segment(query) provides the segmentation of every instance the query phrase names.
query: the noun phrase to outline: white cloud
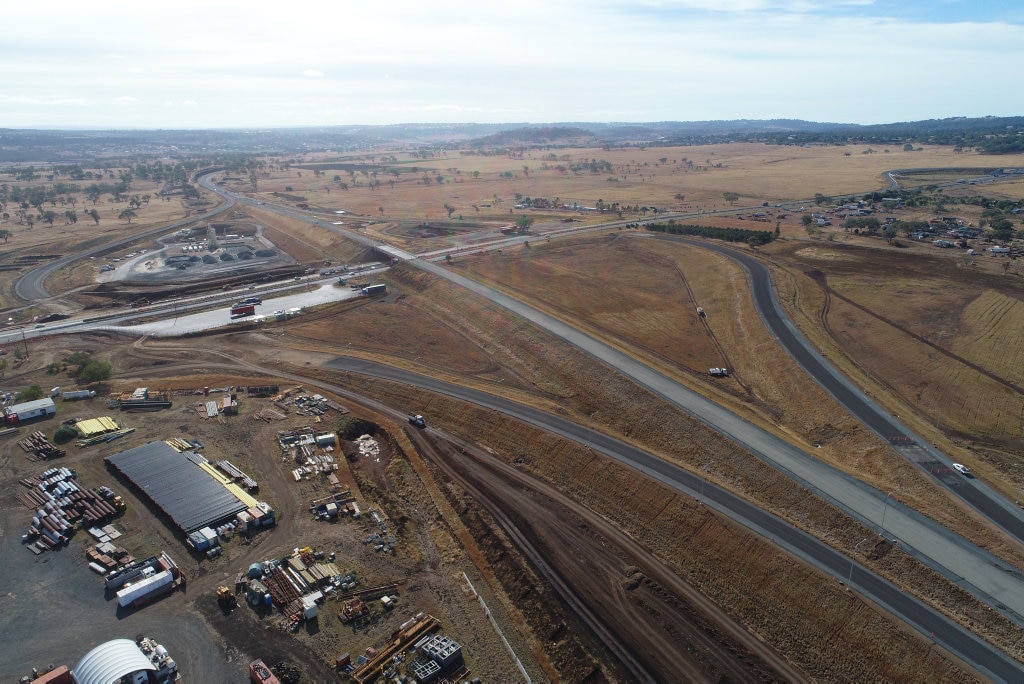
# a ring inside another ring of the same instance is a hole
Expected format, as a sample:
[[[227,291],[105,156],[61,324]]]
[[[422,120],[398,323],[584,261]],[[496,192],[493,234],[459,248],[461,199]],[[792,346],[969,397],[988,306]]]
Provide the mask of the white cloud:
[[[640,4],[626,0],[520,0],[514,13],[498,4],[448,0],[345,4],[325,10],[314,23],[299,13],[281,12],[279,2],[231,0],[205,4],[194,0],[146,7],[145,21],[123,10],[117,0],[95,0],[86,7],[68,0],[19,5],[20,21],[48,26],[47,44],[11,31],[0,46],[0,103],[0,126],[59,125],[201,126],[308,125],[436,120],[483,121],[528,120],[540,122],[613,118],[624,120],[785,117],[867,123],[948,116],[1019,113],[1024,107],[1024,94],[1006,86],[1007,71],[1024,57],[1024,29],[1011,21],[942,23],[881,16],[871,0],[652,0]],[[57,100],[82,106],[43,112],[46,103]],[[203,8],[204,22],[195,22],[190,9]]]

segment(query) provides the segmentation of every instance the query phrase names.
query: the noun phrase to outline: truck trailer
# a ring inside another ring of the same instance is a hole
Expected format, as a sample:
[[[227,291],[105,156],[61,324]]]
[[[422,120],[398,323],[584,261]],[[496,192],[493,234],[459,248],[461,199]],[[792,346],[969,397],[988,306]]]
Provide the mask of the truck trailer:
[[[230,317],[235,318],[242,317],[251,315],[255,315],[255,304],[236,304],[230,308]]]
[[[138,607],[160,596],[173,590],[175,578],[171,569],[152,574],[126,586],[117,592],[118,606],[125,607],[130,605]]]
[[[60,395],[64,401],[83,399],[92,398],[96,396],[96,392],[91,390],[76,390],[74,391],[65,391]]]
[[[361,294],[369,296],[381,295],[387,293],[387,284],[374,284],[366,286],[361,289]]]

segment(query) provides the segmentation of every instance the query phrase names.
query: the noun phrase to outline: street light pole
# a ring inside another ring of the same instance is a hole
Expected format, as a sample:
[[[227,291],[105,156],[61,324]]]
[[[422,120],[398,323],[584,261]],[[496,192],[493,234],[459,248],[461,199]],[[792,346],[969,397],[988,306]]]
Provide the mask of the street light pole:
[[[851,553],[850,569],[848,579],[847,585],[849,586],[852,582],[852,576],[854,565],[854,557],[856,553],[857,548],[863,543],[870,538],[864,538],[855,545]]]
[[[888,493],[883,501],[883,510],[882,515],[879,535],[884,537],[884,522],[886,511],[888,498],[897,490],[893,490]]]

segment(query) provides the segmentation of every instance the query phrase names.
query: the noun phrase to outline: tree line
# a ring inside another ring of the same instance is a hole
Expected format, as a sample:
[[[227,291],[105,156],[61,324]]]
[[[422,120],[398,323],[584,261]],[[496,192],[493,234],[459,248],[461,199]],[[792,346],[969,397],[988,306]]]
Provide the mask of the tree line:
[[[679,224],[671,220],[665,223],[649,223],[644,225],[649,231],[678,235],[688,235],[716,239],[731,242],[744,242],[752,246],[758,246],[767,244],[773,241],[775,237],[774,232],[742,229],[725,228],[687,224]]]

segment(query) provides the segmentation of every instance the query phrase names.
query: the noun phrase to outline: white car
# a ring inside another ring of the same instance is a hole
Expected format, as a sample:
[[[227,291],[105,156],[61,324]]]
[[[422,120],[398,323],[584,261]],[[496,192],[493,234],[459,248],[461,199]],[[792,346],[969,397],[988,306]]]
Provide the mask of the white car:
[[[965,476],[972,476],[972,474],[968,467],[964,466],[963,464],[957,463],[953,463],[952,466],[954,470]]]

